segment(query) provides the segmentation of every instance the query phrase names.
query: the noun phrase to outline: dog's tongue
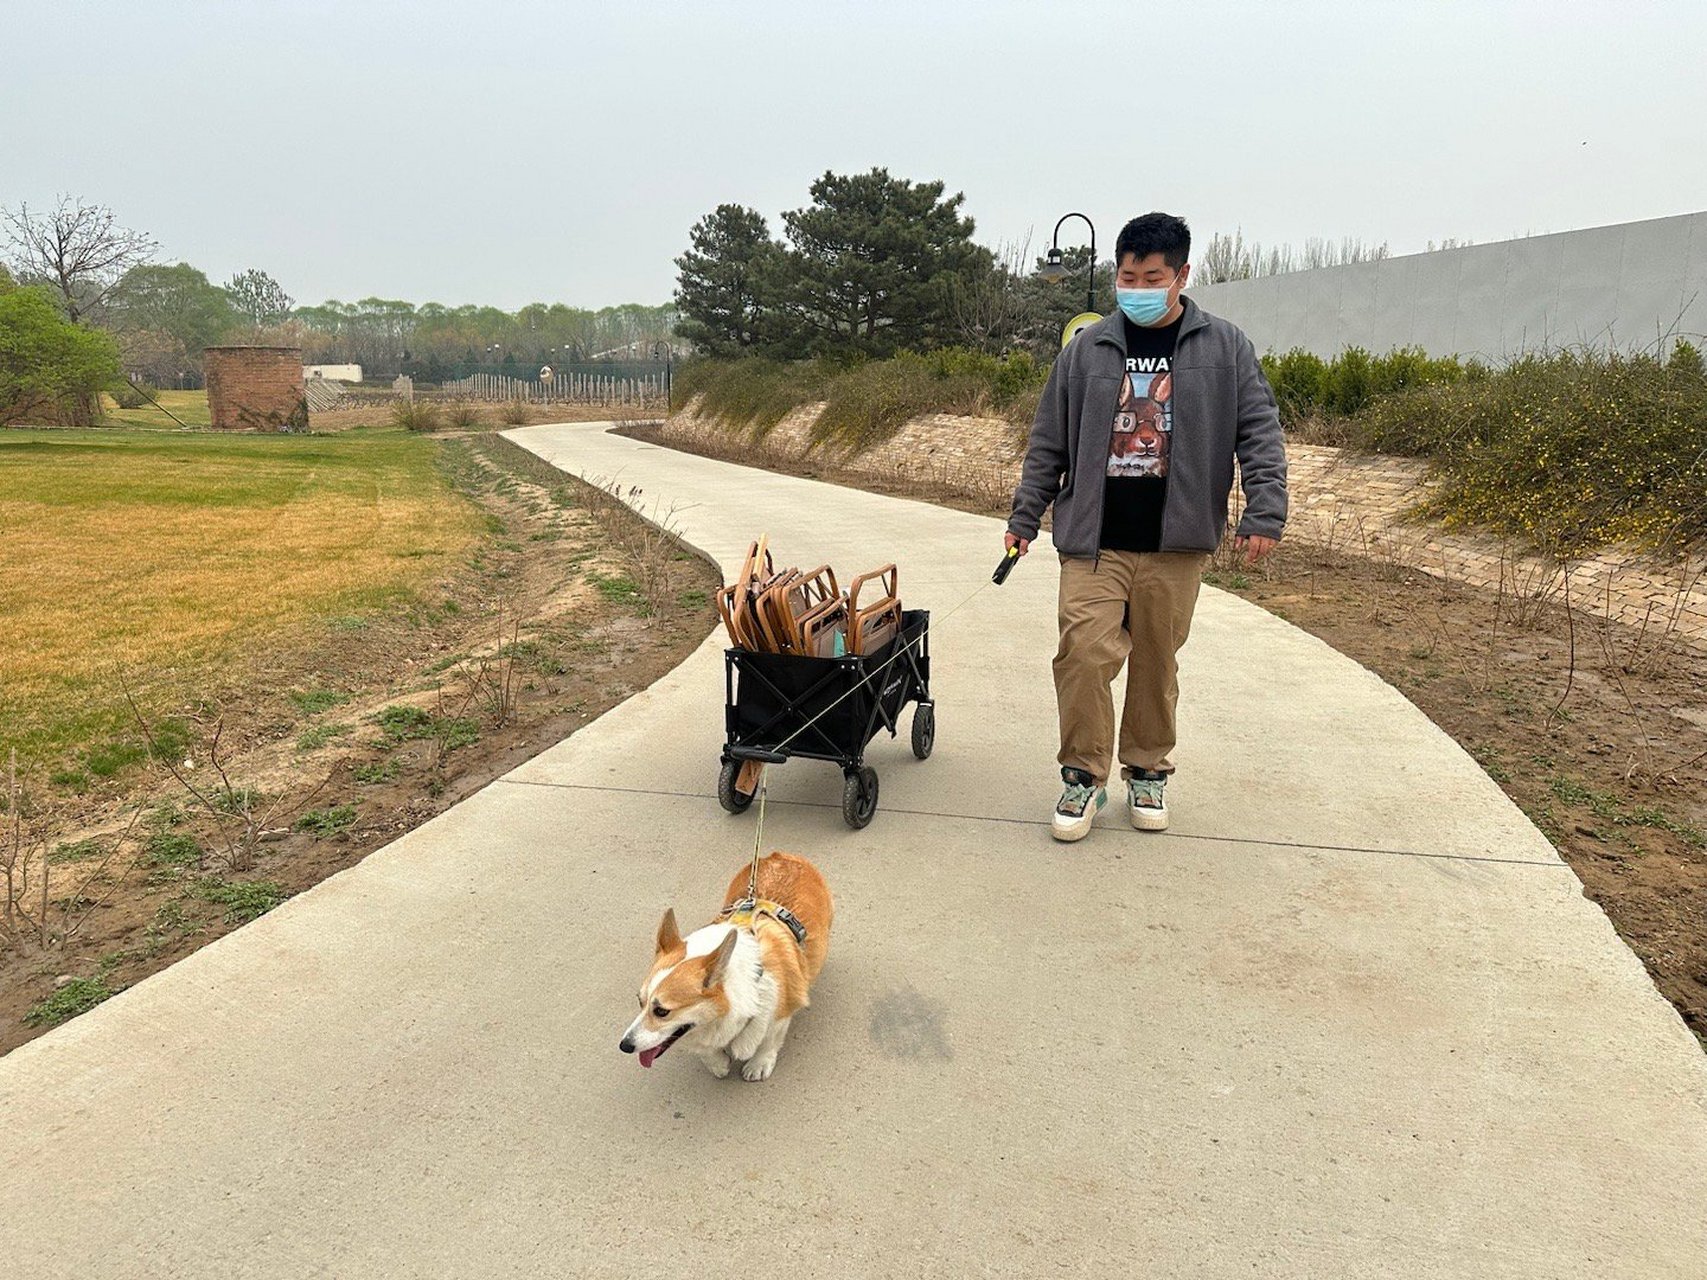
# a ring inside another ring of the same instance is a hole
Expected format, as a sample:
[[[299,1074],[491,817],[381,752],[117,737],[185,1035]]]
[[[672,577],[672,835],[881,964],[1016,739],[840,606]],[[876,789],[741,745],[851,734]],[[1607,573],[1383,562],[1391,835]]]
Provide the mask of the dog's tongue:
[[[663,1045],[649,1049],[641,1050],[638,1054],[639,1061],[643,1068],[650,1068],[655,1060],[663,1051]]]

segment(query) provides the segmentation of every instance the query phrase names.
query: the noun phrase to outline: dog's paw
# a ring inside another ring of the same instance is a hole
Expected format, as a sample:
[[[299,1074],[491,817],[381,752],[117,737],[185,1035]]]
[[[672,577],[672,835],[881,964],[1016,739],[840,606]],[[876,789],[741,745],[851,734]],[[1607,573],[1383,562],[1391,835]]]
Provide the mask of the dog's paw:
[[[758,1082],[768,1079],[772,1074],[776,1061],[775,1054],[763,1057],[755,1058],[745,1063],[742,1069],[742,1077],[749,1082]]]
[[[723,1079],[729,1075],[731,1068],[731,1060],[726,1052],[720,1050],[702,1056],[702,1060],[709,1072],[718,1079]]]

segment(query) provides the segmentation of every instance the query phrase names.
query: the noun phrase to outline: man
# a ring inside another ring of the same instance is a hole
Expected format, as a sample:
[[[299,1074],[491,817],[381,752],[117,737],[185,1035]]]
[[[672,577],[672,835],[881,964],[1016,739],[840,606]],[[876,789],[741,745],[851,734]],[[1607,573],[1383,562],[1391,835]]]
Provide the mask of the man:
[[[1281,536],[1287,513],[1286,458],[1276,404],[1250,341],[1232,324],[1205,312],[1181,292],[1189,279],[1190,232],[1184,220],[1154,212],[1128,222],[1115,244],[1117,312],[1076,335],[1054,364],[1034,422],[1004,544],[1026,554],[1049,504],[1054,503],[1053,543],[1060,556],[1059,647],[1054,662],[1064,788],[1051,825],[1057,840],[1081,840],[1107,801],[1106,785],[1116,744],[1111,685],[1124,663],[1128,672],[1117,747],[1132,825],[1141,830],[1166,830],[1165,786],[1174,769],[1177,651],[1187,638],[1203,570],[1225,532],[1235,456],[1247,501],[1235,537],[1248,565],[1270,553]]]

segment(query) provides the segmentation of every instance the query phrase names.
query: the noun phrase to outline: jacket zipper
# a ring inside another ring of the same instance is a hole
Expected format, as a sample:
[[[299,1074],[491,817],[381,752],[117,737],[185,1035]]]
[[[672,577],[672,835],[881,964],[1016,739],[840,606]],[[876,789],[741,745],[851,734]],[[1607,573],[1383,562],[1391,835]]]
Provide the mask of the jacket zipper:
[[[1093,556],[1093,575],[1099,571],[1100,565],[1102,525],[1106,512],[1106,484],[1108,460],[1105,456],[1100,461],[1097,474],[1098,516],[1096,523],[1097,546]],[[1124,375],[1126,354],[1124,344],[1124,335],[1122,335],[1121,352],[1122,375]]]
[[[1093,574],[1100,566],[1101,549],[1100,545],[1102,517],[1105,513],[1106,499],[1106,459],[1103,465],[1102,477],[1105,483],[1099,488],[1099,503],[1097,527],[1098,546],[1093,558]],[[1174,400],[1178,401],[1177,363],[1179,348],[1188,332],[1195,332],[1195,327],[1191,330],[1185,330],[1182,323],[1182,329],[1176,340],[1176,346],[1173,360],[1175,367],[1172,371],[1175,376]],[[1158,551],[1162,550],[1162,542],[1165,538],[1165,518],[1169,493],[1164,491],[1163,532],[1158,541]],[[1122,345],[1122,363],[1124,368],[1124,346]],[[1178,425],[1176,417],[1174,428]]]
[[[1179,373],[1178,358],[1184,339],[1188,334],[1183,329],[1177,337],[1175,350],[1172,361],[1171,374],[1173,385],[1172,399],[1175,407],[1173,411],[1169,445],[1170,473],[1171,478],[1172,462],[1173,434],[1178,428],[1177,406],[1180,402],[1179,391]],[[1170,483],[1164,487],[1161,528],[1158,537],[1158,552],[1165,550],[1166,536],[1166,513],[1173,487]]]

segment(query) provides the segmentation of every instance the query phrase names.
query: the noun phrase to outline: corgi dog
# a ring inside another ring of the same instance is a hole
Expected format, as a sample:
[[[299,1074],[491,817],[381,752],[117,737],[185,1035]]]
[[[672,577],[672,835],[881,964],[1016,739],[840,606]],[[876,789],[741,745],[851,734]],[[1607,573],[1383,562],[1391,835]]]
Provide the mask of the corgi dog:
[[[769,1079],[793,1016],[809,1003],[809,990],[827,955],[834,903],[821,873],[804,857],[775,851],[759,862],[756,901],[747,898],[750,868],[744,866],[731,880],[718,919],[683,938],[672,909],[666,911],[657,931],[655,960],[639,992],[640,1013],[620,1039],[620,1050],[635,1055],[646,1068],[679,1042],[695,1053],[716,1078],[724,1078],[738,1061],[745,1081]]]

